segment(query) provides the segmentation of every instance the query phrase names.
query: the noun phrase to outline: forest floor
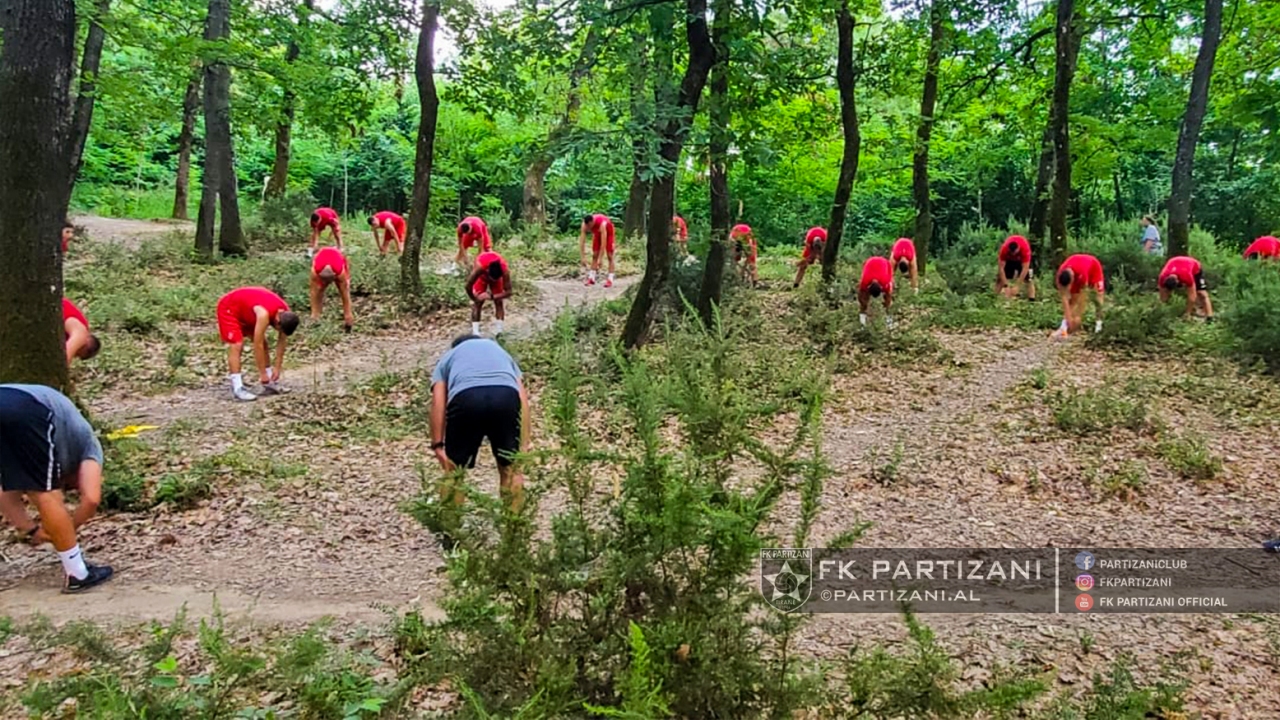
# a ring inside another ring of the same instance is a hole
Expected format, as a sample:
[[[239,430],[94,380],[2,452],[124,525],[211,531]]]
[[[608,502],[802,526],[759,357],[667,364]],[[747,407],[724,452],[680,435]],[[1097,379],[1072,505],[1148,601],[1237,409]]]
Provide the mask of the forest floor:
[[[1171,361],[1125,360],[1074,343],[1054,344],[1040,332],[983,329],[932,332],[941,350],[929,363],[876,363],[872,372],[836,374],[824,417],[823,446],[834,469],[812,537],[817,546],[859,521],[871,523],[860,544],[867,547],[1251,547],[1279,529],[1280,499],[1273,444],[1257,440],[1280,432],[1280,391],[1270,379],[1252,385],[1210,366],[1196,369]],[[167,473],[205,468],[213,494],[190,509],[109,514],[85,527],[81,541],[90,559],[115,565],[117,578],[88,596],[59,596],[60,569],[53,554],[18,544],[0,546],[0,617],[104,623],[126,637],[150,621],[167,622],[185,607],[189,617],[207,617],[216,607],[250,636],[337,617],[340,635],[390,664],[387,617],[414,605],[431,618],[446,586],[439,544],[403,507],[422,492],[430,438],[422,431],[422,378],[455,335],[468,329],[466,309],[449,309],[413,326],[390,324],[319,347],[285,368],[291,394],[233,404],[220,371],[194,385],[141,393],[136,383],[107,384],[89,400],[97,419],[112,427],[143,423],[160,427],[139,437]],[[1040,668],[1066,689],[1082,687],[1121,655],[1135,656],[1135,674],[1153,678],[1175,663],[1186,676],[1188,709],[1213,718],[1280,718],[1280,619],[1274,616],[1187,615],[930,615],[924,618],[963,669],[963,682],[980,685],[1005,665]],[[1085,439],[1052,431],[1046,416],[1054,391],[1100,389],[1149,402],[1171,436],[1195,431],[1223,468],[1210,483],[1186,480],[1160,454],[1163,441],[1152,434],[1116,428]],[[855,647],[904,642],[905,628],[891,615],[817,615],[802,629],[802,654],[837,660]],[[618,297],[638,278],[630,274],[609,290],[573,279],[535,280],[537,302],[512,302],[506,327],[513,336],[528,336],[564,309]],[[81,662],[71,654],[15,639],[0,649],[0,690],[73,670]],[[87,231],[135,249],[141,240],[117,220],[79,218]],[[1107,469],[1136,461],[1146,468],[1145,482],[1117,488]],[[471,479],[490,491],[494,461],[483,454]],[[785,315],[787,293],[766,291],[765,306]],[[779,527],[795,521],[795,503],[779,507]],[[546,430],[535,412],[535,444]]]

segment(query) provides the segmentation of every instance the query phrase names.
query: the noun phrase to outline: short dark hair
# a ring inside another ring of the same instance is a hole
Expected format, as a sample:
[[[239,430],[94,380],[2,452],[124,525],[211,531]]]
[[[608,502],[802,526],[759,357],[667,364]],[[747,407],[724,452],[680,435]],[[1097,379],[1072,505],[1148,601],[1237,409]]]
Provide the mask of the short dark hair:
[[[1021,259],[1021,247],[1016,243],[1006,241],[1007,250],[1006,251],[1006,259],[1011,260],[1017,260]]]
[[[376,220],[374,216],[369,216],[367,219],[368,224],[372,226],[376,224]]]
[[[868,287],[868,291],[872,297],[879,297],[883,291],[881,285],[879,281],[872,281]]]
[[[1247,260],[1257,260],[1260,256],[1259,252],[1255,251],[1246,255],[1245,258]]]
[[[62,229],[75,229],[75,225],[73,223],[70,219],[65,219],[62,225]]]
[[[487,267],[487,273],[490,278],[496,280],[503,277],[503,270],[501,262],[497,260],[494,260],[489,263]]]
[[[313,212],[310,217],[310,224],[313,226],[317,225],[320,221],[320,216],[318,212]]]
[[[900,258],[897,265],[899,271],[905,273],[909,271],[910,265],[909,261],[905,258]]]
[[[470,334],[464,334],[454,339],[451,344],[451,348],[455,348],[467,341],[475,339],[480,339],[480,335]]]
[[[1172,290],[1176,288],[1181,284],[1176,275],[1170,274],[1162,282],[1162,286],[1166,289]]]
[[[460,233],[465,234],[469,234],[472,232],[471,223],[463,221],[459,226],[458,229]]]
[[[1070,269],[1066,269],[1059,272],[1056,279],[1059,286],[1065,287],[1070,285],[1073,279],[1073,273]]]
[[[594,221],[594,215],[590,214],[584,215],[583,224],[586,225],[591,225]]]
[[[279,314],[278,319],[279,329],[287,336],[291,336],[296,330],[300,323],[300,318],[297,313],[290,311],[284,311]]]
[[[87,344],[81,349],[80,357],[85,360],[91,359],[99,353],[101,348],[101,343],[98,337],[94,334],[90,334]]]

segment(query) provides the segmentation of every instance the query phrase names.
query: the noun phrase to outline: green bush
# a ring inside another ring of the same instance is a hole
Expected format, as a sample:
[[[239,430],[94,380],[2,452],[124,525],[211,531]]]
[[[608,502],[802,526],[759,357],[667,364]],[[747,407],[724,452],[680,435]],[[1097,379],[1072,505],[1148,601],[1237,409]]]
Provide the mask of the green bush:
[[[1087,345],[1114,350],[1143,351],[1167,347],[1173,341],[1175,328],[1184,310],[1184,301],[1176,296],[1166,303],[1161,303],[1155,291],[1140,295],[1124,292],[1111,293],[1104,309],[1104,322],[1101,332],[1090,334],[1086,340]]]
[[[309,223],[310,215],[318,206],[314,197],[306,190],[290,190],[285,196],[265,199],[245,223],[244,231],[251,248],[257,251],[291,249],[299,249],[308,241],[310,232]],[[349,234],[360,229],[359,225],[343,229]]]
[[[1272,373],[1280,373],[1280,273],[1273,265],[1261,263],[1252,263],[1241,266],[1232,276],[1230,302],[1221,314],[1222,321],[1238,341],[1239,351],[1245,361],[1263,365]]]
[[[1069,388],[1053,394],[1050,401],[1055,425],[1063,431],[1080,436],[1102,433],[1118,428],[1139,432],[1148,427],[1148,411],[1145,403],[1124,397],[1114,388],[1089,389],[1082,391]]]
[[[1193,434],[1179,436],[1170,436],[1161,439],[1157,446],[1157,453],[1171,469],[1184,479],[1198,481],[1210,481],[1219,477],[1223,469],[1223,459],[1209,449],[1203,437]]]

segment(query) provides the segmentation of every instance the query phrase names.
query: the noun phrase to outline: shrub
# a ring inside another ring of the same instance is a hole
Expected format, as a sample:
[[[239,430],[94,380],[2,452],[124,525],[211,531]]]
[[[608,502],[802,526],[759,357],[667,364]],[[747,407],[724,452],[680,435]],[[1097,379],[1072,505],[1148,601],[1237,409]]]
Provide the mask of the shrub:
[[[1263,364],[1270,373],[1280,373],[1280,274],[1275,267],[1260,263],[1243,265],[1231,278],[1232,301],[1222,314],[1222,321],[1238,341],[1239,351],[1245,361]]]
[[[1161,303],[1157,294],[1152,292],[1141,295],[1113,293],[1104,309],[1104,322],[1101,332],[1090,334],[1086,341],[1088,345],[1112,350],[1133,351],[1147,351],[1167,346],[1172,342],[1176,325],[1184,310],[1184,304],[1180,298],[1174,297],[1167,303]]]
[[[265,199],[245,224],[246,239],[256,251],[297,248],[305,244],[309,237],[309,217],[318,205],[314,197],[306,190],[290,190],[284,196]],[[361,228],[348,220],[343,226],[349,237]]]
[[[1113,388],[1094,389],[1079,391],[1072,387],[1054,394],[1051,400],[1054,423],[1059,429],[1075,435],[1082,436],[1106,432],[1116,428],[1123,428],[1137,432],[1147,428],[1147,408],[1144,403],[1123,397]]]
[[[1203,437],[1196,435],[1162,437],[1157,446],[1157,453],[1171,469],[1184,479],[1198,481],[1209,481],[1218,478],[1223,469],[1223,460],[1209,449]]]

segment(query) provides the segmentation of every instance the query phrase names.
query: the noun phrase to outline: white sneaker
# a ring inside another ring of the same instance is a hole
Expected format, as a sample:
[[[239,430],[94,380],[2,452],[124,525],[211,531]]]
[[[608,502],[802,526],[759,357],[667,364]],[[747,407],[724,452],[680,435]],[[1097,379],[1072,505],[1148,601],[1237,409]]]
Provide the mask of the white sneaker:
[[[256,401],[257,396],[245,388],[241,387],[242,388],[233,388],[233,397],[238,400],[247,402]]]
[[[1102,328],[1102,322],[1101,320],[1097,320],[1096,322],[1095,320],[1095,333],[1100,333]]]
[[[306,255],[308,259],[313,259],[316,252],[314,248],[309,247],[307,250]]]

